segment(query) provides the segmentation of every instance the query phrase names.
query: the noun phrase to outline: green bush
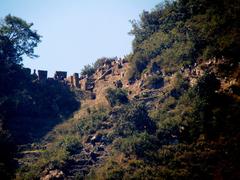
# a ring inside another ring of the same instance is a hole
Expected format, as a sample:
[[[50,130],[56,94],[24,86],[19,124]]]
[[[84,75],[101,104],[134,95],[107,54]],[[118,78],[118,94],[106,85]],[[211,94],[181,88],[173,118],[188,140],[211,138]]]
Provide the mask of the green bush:
[[[106,91],[106,97],[109,103],[112,107],[114,106],[128,103],[127,91],[126,93],[126,91],[119,88],[115,89],[109,88]]]
[[[99,108],[101,109],[91,109],[89,110],[89,114],[80,119],[79,123],[75,126],[76,131],[80,133],[82,135],[86,134],[90,134],[94,133],[101,128],[101,123],[105,121],[108,117],[108,110],[104,108]]]
[[[62,141],[58,142],[58,146],[61,148],[63,148],[71,155],[80,153],[80,151],[81,151],[83,147],[81,143],[80,144],[80,139],[77,138],[72,136],[67,136],[65,137],[64,137]]]
[[[105,64],[110,64],[111,66],[111,64],[116,58],[103,57],[98,59],[94,62],[93,66],[96,71],[97,69]]]
[[[176,76],[175,81],[173,84],[173,87],[170,91],[170,95],[176,99],[180,99],[179,98],[182,94],[188,90],[189,86],[189,81],[185,78],[183,78],[181,74],[178,73]]]
[[[148,154],[148,152],[153,151],[158,149],[158,141],[156,137],[145,132],[143,133],[138,133],[133,135],[126,138],[116,140],[114,143],[114,148],[123,152],[128,156],[135,154],[136,155],[139,157],[143,158],[147,158]]]
[[[138,104],[133,104],[122,107],[119,114],[117,118],[116,116],[116,120],[118,124],[115,130],[115,134],[116,134],[123,137],[128,137],[126,136],[131,135],[135,132],[142,132],[146,131],[149,133],[154,133],[156,130],[156,126],[154,122],[152,121],[148,115],[148,113],[144,105]]]
[[[95,68],[91,65],[85,65],[81,71],[80,75],[81,74],[83,77],[85,75],[89,77],[93,75],[95,72]]]
[[[164,86],[164,80],[161,76],[157,75],[152,75],[154,76],[150,76],[147,80],[145,84],[145,87],[149,89],[156,89],[160,88]]]

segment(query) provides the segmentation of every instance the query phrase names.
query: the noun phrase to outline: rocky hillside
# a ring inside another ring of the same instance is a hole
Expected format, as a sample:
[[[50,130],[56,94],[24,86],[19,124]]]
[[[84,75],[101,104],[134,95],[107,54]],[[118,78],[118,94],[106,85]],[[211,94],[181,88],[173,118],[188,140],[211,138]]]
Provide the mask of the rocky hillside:
[[[130,33],[134,36],[132,53],[122,59],[114,58],[101,58],[93,65],[85,66],[79,78],[77,73],[65,80],[69,83],[68,92],[80,101],[81,107],[71,115],[66,116],[55,126],[47,129],[47,133],[39,138],[18,146],[17,153],[14,157],[17,162],[17,168],[14,179],[40,179],[44,180],[57,179],[236,179],[240,176],[239,172],[240,130],[240,75],[239,52],[240,44],[239,1],[227,0],[210,1],[202,0],[180,0],[166,2],[157,6],[150,12],[144,11],[140,16],[140,21],[132,21],[132,29]],[[59,103],[57,99],[62,98],[69,102],[67,97],[56,91],[56,105],[49,107],[58,107]],[[63,110],[71,105],[67,103],[60,106]]]
[[[128,79],[125,75],[130,67],[128,62],[121,64],[119,60],[113,62],[111,66],[107,67],[105,72],[112,71],[102,76],[99,69],[103,70],[106,66],[104,63],[90,78],[94,84],[94,89],[84,91],[77,89],[74,91],[79,91],[84,100],[81,101],[81,109],[75,113],[74,117],[64,123],[59,125],[50,132],[39,145],[32,145],[21,150],[19,162],[23,169],[18,177],[19,178],[23,176],[22,171],[27,172],[29,178],[38,174],[41,179],[62,179],[91,178],[99,173],[117,173],[112,171],[106,172],[101,168],[109,165],[115,161],[119,165],[127,166],[132,165],[127,163],[143,163],[133,151],[138,151],[137,149],[129,149],[133,144],[140,145],[138,154],[144,153],[145,145],[150,145],[154,139],[157,144],[149,146],[152,148],[156,145],[162,146],[160,142],[152,137],[156,132],[156,122],[154,119],[158,111],[167,108],[167,113],[173,113],[180,110],[182,116],[189,111],[185,108],[193,108],[190,106],[179,110],[175,107],[181,106],[175,102],[182,98],[181,97],[184,92],[197,86],[204,77],[214,77],[214,79],[210,79],[209,86],[216,86],[210,83],[218,83],[217,88],[214,92],[218,96],[224,96],[234,98],[238,104],[240,101],[240,96],[239,92],[240,84],[240,68],[239,64],[230,63],[230,61],[223,58],[219,59],[214,58],[207,60],[203,60],[191,66],[183,67],[178,72],[165,74],[161,70],[156,68],[152,73],[147,72],[142,74],[141,78],[132,83]],[[180,141],[188,125],[183,122],[177,122],[185,124],[180,125],[179,133],[174,130],[169,130],[168,134],[159,136],[167,141],[170,146],[176,146],[183,145]],[[121,100],[116,104],[110,104],[108,89],[123,91],[129,102],[122,102]],[[141,121],[141,124],[135,124],[132,131],[125,127],[130,118],[135,118],[136,115],[136,120],[130,120],[129,126],[132,126],[133,121]],[[154,78],[156,71],[162,78],[160,82],[149,83],[149,78]],[[121,146],[126,142],[120,142],[126,139],[132,143],[122,153]],[[205,137],[202,133],[198,140],[205,144]],[[218,142],[213,141],[214,146],[225,146]],[[214,155],[218,149],[211,150],[212,146],[208,148]],[[134,131],[139,131],[141,135],[133,135]],[[136,139],[132,142],[128,140],[129,136]],[[35,172],[29,177],[29,170]],[[103,180],[109,176],[97,177]],[[32,164],[37,164],[33,170]],[[147,109],[149,115],[145,114]],[[149,135],[143,133],[148,131]],[[205,84],[204,88],[209,88]],[[223,69],[227,71],[223,73]],[[127,117],[124,116],[127,112]],[[144,138],[147,138],[146,143]],[[94,96],[88,94],[94,94]]]

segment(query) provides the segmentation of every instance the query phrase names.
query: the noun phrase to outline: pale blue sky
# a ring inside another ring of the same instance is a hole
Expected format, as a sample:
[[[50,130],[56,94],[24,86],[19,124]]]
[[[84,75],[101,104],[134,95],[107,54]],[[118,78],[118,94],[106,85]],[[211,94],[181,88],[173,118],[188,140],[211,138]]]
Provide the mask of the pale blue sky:
[[[37,30],[39,34],[43,36],[42,41],[36,49],[36,52],[40,57],[34,60],[24,59],[24,65],[33,69],[41,69],[49,71],[49,76],[52,76],[56,70],[67,70],[69,75],[75,72],[79,72],[84,65],[93,63],[96,59],[104,56],[111,57],[117,56],[121,57],[131,52],[131,42],[133,37],[128,35],[128,33],[131,29],[130,19],[139,19],[139,14],[144,10],[150,10],[162,1],[160,0],[77,0],[0,0],[0,17],[2,18],[9,13],[12,15],[20,17],[29,22],[33,22],[34,24],[33,29]]]

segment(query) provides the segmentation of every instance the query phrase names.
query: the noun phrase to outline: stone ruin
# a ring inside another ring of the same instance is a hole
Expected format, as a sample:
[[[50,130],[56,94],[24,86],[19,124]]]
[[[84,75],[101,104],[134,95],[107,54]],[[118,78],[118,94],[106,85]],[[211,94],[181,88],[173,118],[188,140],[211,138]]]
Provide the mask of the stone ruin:
[[[93,91],[93,90],[95,86],[95,81],[92,79],[87,77],[85,78],[80,80],[80,85],[82,90],[89,91]]]
[[[90,77],[86,76],[81,76],[80,78],[78,73],[75,73],[67,78],[67,83],[68,83],[70,87],[76,88],[80,88],[82,90],[86,91],[90,91],[92,92],[95,86],[95,82],[102,79],[105,80],[105,77],[110,74],[114,76],[114,75],[118,75],[122,77],[124,77],[124,73],[121,70],[121,69],[124,65],[127,62],[123,59],[119,59],[115,58],[116,59],[108,60],[104,61],[102,65],[97,69],[95,74],[94,75]],[[120,88],[122,87],[122,82],[120,81],[116,81],[114,85]]]
[[[47,73],[49,73],[45,70],[38,70],[38,80],[41,81],[46,81],[47,79]]]
[[[79,78],[79,74],[78,73],[74,73],[73,76],[73,83],[74,87],[80,88]]]
[[[34,71],[32,75],[32,76],[34,80],[38,79],[38,75],[36,74],[36,70],[34,68]]]
[[[49,77],[48,76],[48,71],[44,70],[38,70],[36,74],[36,70],[35,68],[33,74],[31,74],[31,70],[32,69],[26,68],[25,69],[27,73],[32,75],[33,79],[37,81],[43,82],[48,81],[57,81],[55,80],[59,81],[66,82],[67,72],[63,71],[56,71],[53,78]]]
[[[77,88],[81,88],[80,84],[79,80],[80,82],[79,74],[78,73],[74,73],[74,74],[70,76],[67,78],[67,82],[69,85],[69,86],[73,88],[73,87]]]
[[[54,75],[54,79],[56,80],[63,81],[67,78],[67,72],[63,71],[56,71]]]
[[[85,91],[93,91],[93,90],[95,86],[95,80],[92,78],[86,77],[88,76],[81,76],[80,78],[78,73],[74,73],[74,74],[70,76],[66,79],[69,86],[73,88],[79,88]]]
[[[110,62],[108,61],[104,62],[103,66],[99,67],[96,72],[96,79],[98,80],[105,79],[106,76],[110,74],[114,75],[112,76],[119,75],[122,77],[124,76],[124,74],[121,70],[126,62],[125,60],[120,58],[120,59],[115,58],[115,59]]]
[[[90,91],[92,92],[95,86],[95,80],[105,79],[106,76],[111,74],[112,75],[118,75],[122,77],[124,77],[124,72],[121,71],[121,68],[125,65],[123,64],[127,63],[124,59],[120,59],[116,58],[114,59],[105,61],[102,66],[97,69],[95,75],[90,77],[84,76],[79,76],[79,74],[78,73],[74,73],[74,74],[68,77],[67,76],[67,72],[65,71],[56,71],[53,78],[49,78],[47,77],[48,73],[46,70],[38,70],[38,75],[34,69],[34,73],[31,75],[36,78],[33,79],[43,82],[47,80],[50,81],[59,81],[63,82],[67,84],[71,87],[73,88],[77,88],[81,89],[85,91]],[[122,83],[120,80],[115,82],[114,83],[115,86],[120,88],[122,87]],[[31,73],[30,69],[26,69],[27,73]]]
[[[73,80],[73,76],[69,76],[68,78],[67,76],[67,83],[68,83],[70,87],[74,87]]]

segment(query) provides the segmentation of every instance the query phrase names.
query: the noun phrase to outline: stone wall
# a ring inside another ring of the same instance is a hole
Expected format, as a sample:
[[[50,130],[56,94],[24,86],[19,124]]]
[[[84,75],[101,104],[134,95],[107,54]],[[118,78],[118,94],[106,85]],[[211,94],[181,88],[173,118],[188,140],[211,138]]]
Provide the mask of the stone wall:
[[[56,71],[54,75],[54,79],[57,80],[62,81],[66,79],[67,77],[67,72],[63,71]]]
[[[74,73],[73,76],[73,86],[77,88],[80,88],[79,78],[79,74],[78,73]]]
[[[38,80],[41,81],[46,81],[47,80],[47,76],[48,72],[45,70],[38,70]]]

